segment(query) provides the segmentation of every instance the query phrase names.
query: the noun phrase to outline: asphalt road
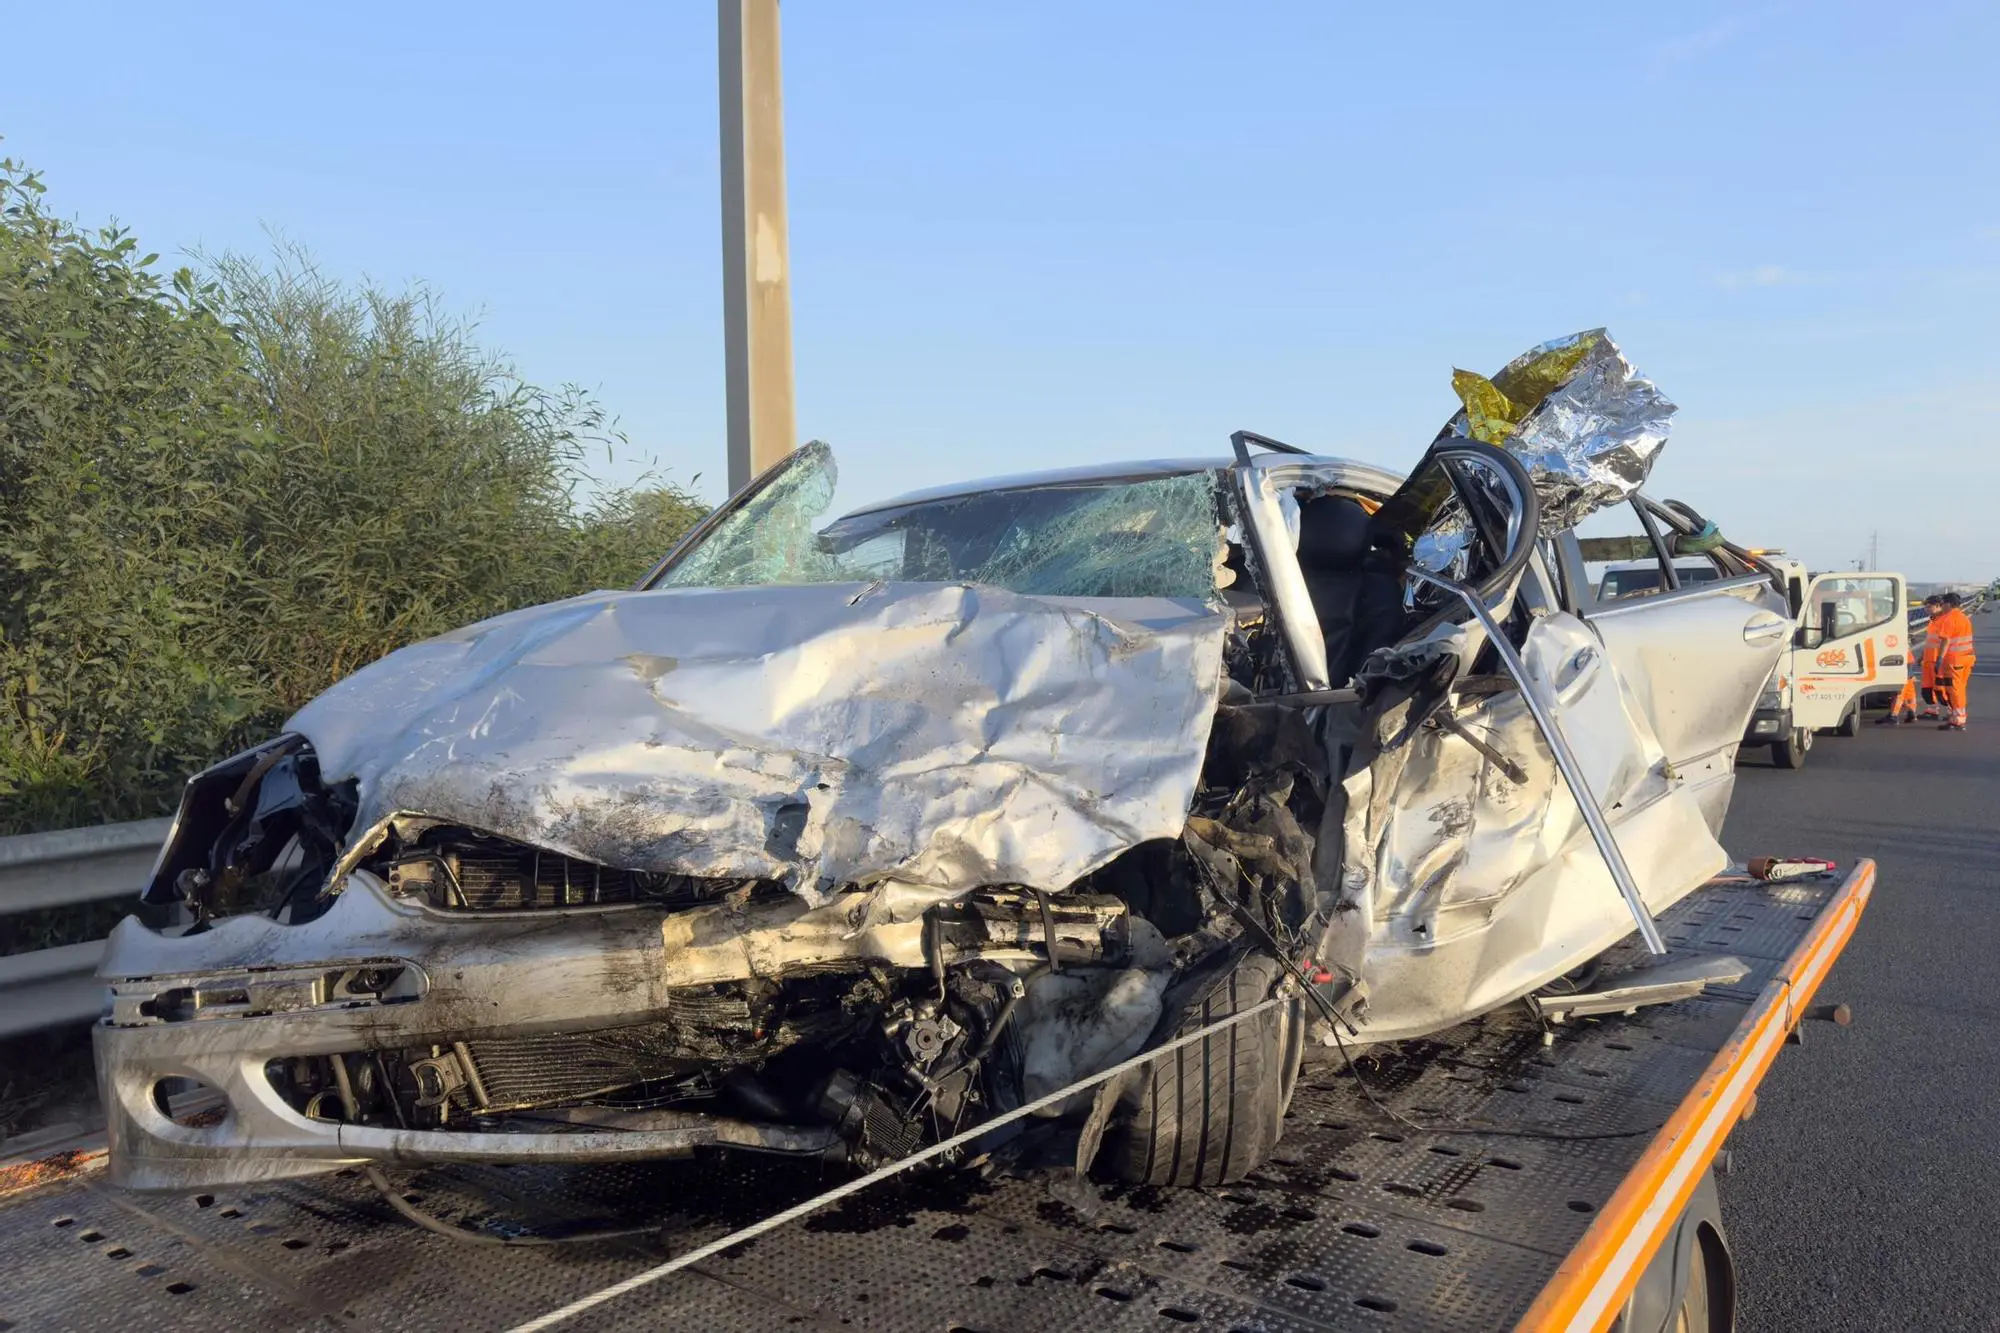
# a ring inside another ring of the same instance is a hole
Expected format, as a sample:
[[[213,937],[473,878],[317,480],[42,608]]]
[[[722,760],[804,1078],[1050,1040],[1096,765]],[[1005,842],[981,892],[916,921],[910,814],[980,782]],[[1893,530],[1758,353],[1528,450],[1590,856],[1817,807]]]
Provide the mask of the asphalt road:
[[[1733,1172],[1720,1181],[1724,1213],[1742,1279],[1741,1327],[1751,1333],[1799,1330],[2000,1329],[2000,881],[2000,613],[1976,617],[1982,673],[1972,681],[1968,732],[1866,725],[1857,739],[1820,736],[1802,771],[1788,772],[1745,757],[1723,841],[1738,858],[1768,852],[1878,861],[1880,877],[1871,904],[1819,998],[1853,1006],[1854,1027],[1807,1024],[1804,1046],[1785,1049],[1762,1089],[1757,1114],[1732,1137]]]

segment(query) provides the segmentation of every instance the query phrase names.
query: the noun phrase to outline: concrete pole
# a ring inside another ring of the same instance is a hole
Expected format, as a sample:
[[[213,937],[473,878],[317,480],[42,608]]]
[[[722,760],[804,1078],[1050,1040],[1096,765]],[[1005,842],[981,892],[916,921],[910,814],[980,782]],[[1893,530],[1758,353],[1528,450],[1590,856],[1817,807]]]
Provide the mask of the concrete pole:
[[[719,0],[719,75],[725,300],[726,382],[729,484],[732,492],[785,457],[796,446],[783,145],[778,0]]]

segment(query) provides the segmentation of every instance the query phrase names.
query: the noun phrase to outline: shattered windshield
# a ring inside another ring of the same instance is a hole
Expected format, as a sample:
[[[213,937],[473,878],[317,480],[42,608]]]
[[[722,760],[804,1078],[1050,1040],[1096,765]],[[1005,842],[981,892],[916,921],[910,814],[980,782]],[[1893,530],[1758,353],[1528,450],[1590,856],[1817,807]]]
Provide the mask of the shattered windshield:
[[[1076,482],[990,491],[855,515],[816,531],[813,525],[831,505],[837,474],[831,450],[816,442],[803,447],[789,468],[722,521],[651,586],[709,587],[883,581],[983,583],[1023,594],[1045,596],[1206,598],[1214,593],[1217,566],[1225,554],[1213,476],[1205,471],[1152,479]]]

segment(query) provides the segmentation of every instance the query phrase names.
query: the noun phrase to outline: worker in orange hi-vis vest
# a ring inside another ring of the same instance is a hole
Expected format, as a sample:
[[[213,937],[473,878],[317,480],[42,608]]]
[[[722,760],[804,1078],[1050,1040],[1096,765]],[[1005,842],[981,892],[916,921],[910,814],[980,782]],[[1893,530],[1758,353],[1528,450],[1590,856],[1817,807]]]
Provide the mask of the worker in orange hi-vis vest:
[[[1938,721],[1943,716],[1938,710],[1935,640],[1927,635],[1925,641],[1914,649],[1919,670],[1907,678],[1888,715],[1877,721],[1878,725],[1914,724],[1919,718],[1916,708],[1920,696],[1924,705],[1923,719]],[[1926,614],[1933,620],[1944,608],[1943,597],[1934,595],[1925,599]]]
[[[1931,638],[1937,645],[1936,676],[1948,710],[1948,716],[1939,729],[1962,731],[1966,729],[1968,718],[1967,690],[1976,659],[1973,628],[1969,618],[1960,607],[1960,597],[1955,593],[1947,593],[1944,613],[1931,622]]]

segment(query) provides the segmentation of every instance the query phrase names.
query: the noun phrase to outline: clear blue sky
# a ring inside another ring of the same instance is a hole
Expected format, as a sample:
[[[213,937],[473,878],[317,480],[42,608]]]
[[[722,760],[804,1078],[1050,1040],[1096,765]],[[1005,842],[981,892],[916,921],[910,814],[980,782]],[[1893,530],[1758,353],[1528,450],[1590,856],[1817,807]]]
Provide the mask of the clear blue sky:
[[[1746,543],[1786,546],[1817,566],[1852,562],[1879,526],[1883,561],[1922,580],[2000,575],[2000,147],[2000,5],[1407,5],[786,0],[784,33],[800,429],[840,452],[843,504],[950,479],[1103,458],[1209,452],[1238,425],[1386,464],[1410,460],[1449,412],[1452,365],[1490,371],[1532,342],[1602,323],[1683,408],[1653,489],[1695,502]],[[341,274],[430,281],[532,380],[593,385],[633,438],[621,476],[650,459],[718,499],[723,472],[714,6],[706,0],[662,4],[93,5],[88,22],[54,5],[7,7],[0,149],[44,170],[55,207],[91,222],[117,216],[157,250],[261,248],[276,227]]]

